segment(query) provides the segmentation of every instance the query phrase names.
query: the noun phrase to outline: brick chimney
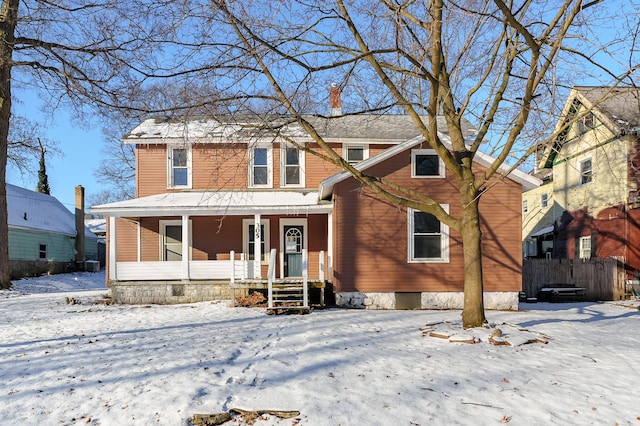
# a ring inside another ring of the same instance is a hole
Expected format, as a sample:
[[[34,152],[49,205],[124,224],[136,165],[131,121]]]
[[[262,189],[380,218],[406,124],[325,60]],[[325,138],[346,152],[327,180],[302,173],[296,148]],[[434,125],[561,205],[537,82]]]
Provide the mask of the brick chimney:
[[[330,116],[337,116],[342,115],[341,104],[341,89],[337,83],[332,83],[330,90]]]
[[[85,239],[84,216],[84,189],[81,185],[75,186],[75,216],[76,238],[76,262],[83,262],[85,259]],[[84,267],[79,269],[84,270]]]

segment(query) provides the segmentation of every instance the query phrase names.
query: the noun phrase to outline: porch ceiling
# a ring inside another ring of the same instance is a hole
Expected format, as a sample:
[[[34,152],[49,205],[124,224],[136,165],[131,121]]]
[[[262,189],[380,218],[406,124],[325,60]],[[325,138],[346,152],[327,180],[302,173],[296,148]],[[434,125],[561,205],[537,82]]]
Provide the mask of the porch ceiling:
[[[332,203],[318,202],[318,193],[314,191],[191,191],[166,193],[90,207],[91,212],[103,215],[115,217],[179,216],[184,215],[194,216],[225,215],[281,214],[290,215],[322,213],[329,213],[332,209]]]

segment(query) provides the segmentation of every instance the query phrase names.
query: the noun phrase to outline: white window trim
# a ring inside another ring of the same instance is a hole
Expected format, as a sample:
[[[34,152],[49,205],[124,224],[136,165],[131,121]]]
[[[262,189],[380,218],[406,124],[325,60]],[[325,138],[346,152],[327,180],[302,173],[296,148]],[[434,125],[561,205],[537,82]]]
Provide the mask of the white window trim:
[[[416,210],[409,208],[408,207],[407,212],[408,223],[407,234],[408,249],[407,258],[408,263],[449,263],[450,240],[449,236],[449,227],[441,221],[441,239],[442,249],[440,258],[426,259],[414,259],[413,256],[414,249],[413,226],[413,214]],[[448,214],[449,210],[449,204],[441,204],[441,206]]]
[[[261,235],[261,241],[264,241],[265,248],[265,252],[261,260],[261,264],[269,264],[270,244],[270,219],[260,219],[261,226],[264,226],[264,235]],[[249,226],[255,224],[254,219],[253,218],[249,219],[243,219],[242,222],[243,253],[246,255],[250,254],[249,247]]]
[[[594,164],[593,157],[582,158],[578,163],[579,185],[579,186],[583,186],[588,185],[592,183],[594,179]],[[591,163],[591,169],[590,178],[589,182],[582,183],[582,179],[584,178],[582,167],[583,163],[587,162],[588,161],[592,162]]]
[[[250,145],[248,148],[248,165],[249,163],[248,172],[248,188],[273,188],[273,161],[272,157],[273,153],[273,148],[271,144],[257,144],[255,145]],[[253,184],[254,179],[254,155],[253,150],[256,148],[267,148],[267,184],[263,185],[257,185]]]
[[[522,210],[523,214],[529,213],[528,212],[528,200],[526,199],[525,198],[522,202]]]
[[[176,225],[182,226],[182,220],[159,220],[159,257],[160,261],[167,261],[165,258],[165,252],[164,250],[166,238],[166,226],[178,226]],[[192,222],[193,221],[189,220],[189,230],[188,228],[189,236],[189,260],[192,261]]]
[[[581,236],[579,240],[579,255],[580,259],[590,259],[591,257],[592,245],[592,237],[590,236]],[[585,248],[585,244],[588,240],[589,244],[589,248]]]
[[[361,161],[354,162],[350,162],[348,159],[348,149],[351,148],[355,148],[359,147],[363,148],[363,157],[362,161],[363,161],[369,158],[369,144],[354,144],[345,143],[343,146],[342,153],[343,159],[353,165],[358,163]]]
[[[549,204],[549,195],[548,193],[544,193],[540,195],[540,207],[543,209],[547,208]]]
[[[167,189],[171,189],[182,188],[188,189],[192,187],[192,150],[191,145],[183,144],[185,145],[167,145]],[[173,149],[187,149],[187,185],[174,185],[173,178]]]
[[[419,179],[423,178],[430,179],[438,179],[446,177],[446,172],[444,162],[438,155],[439,169],[439,174],[431,176],[420,175],[416,175],[416,155],[437,155],[436,151],[432,149],[412,149],[411,152],[411,177]]]
[[[295,146],[283,143],[280,147],[280,176],[280,187],[297,188],[305,188],[305,151]],[[286,184],[286,148],[298,148],[298,157],[299,165],[298,163],[299,170],[300,184]]]

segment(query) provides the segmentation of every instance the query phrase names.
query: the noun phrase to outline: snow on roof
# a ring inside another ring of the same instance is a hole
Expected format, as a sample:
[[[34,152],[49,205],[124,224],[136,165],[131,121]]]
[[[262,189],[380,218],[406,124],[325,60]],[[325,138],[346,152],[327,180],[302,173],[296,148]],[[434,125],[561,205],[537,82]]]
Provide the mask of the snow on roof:
[[[202,215],[229,215],[252,214],[298,214],[327,212],[331,210],[331,204],[318,202],[318,196],[316,191],[190,191],[166,193],[108,204],[93,206],[90,210],[95,213],[118,217]]]
[[[9,184],[7,186],[8,226],[17,228],[47,231],[72,236],[76,236],[75,221],[75,215],[54,197]],[[85,228],[85,236],[94,238],[96,237],[92,232]]]
[[[310,135],[291,116],[224,115],[213,117],[158,117],[146,119],[122,139],[126,143],[208,143],[238,141],[247,142],[252,139],[263,137],[273,140],[274,136],[280,134],[303,143],[311,140]],[[409,115],[379,114],[360,114],[335,117],[327,117],[312,115],[302,115],[304,119],[313,126],[322,137],[331,142],[352,142],[357,141],[373,144],[377,143],[392,144],[400,143],[419,134],[419,130]],[[461,124],[463,133],[468,136],[477,133],[472,124],[463,118]],[[444,117],[438,116],[438,127],[445,133],[447,128]],[[422,120],[426,125],[429,120],[428,116],[422,116]]]
[[[100,219],[86,219],[85,222],[85,227],[97,235],[100,234],[106,234],[106,219],[102,218]]]

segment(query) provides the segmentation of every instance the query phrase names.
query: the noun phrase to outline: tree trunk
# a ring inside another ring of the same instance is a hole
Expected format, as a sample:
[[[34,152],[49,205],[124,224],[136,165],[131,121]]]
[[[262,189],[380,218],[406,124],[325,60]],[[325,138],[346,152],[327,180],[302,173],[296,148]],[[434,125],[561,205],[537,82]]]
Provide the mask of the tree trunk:
[[[461,232],[463,245],[464,267],[464,304],[462,318],[464,328],[481,327],[486,321],[484,312],[483,293],[482,248],[481,246],[482,234],[480,227],[479,202],[479,197],[471,189],[462,193],[463,206]]]
[[[17,22],[17,15],[19,0],[2,0],[0,11],[0,289],[6,289],[11,287],[8,244],[8,213],[6,191],[6,173],[8,153],[8,139],[11,108],[11,80],[12,58],[14,39],[14,33]]]

